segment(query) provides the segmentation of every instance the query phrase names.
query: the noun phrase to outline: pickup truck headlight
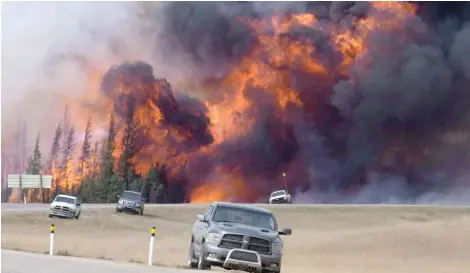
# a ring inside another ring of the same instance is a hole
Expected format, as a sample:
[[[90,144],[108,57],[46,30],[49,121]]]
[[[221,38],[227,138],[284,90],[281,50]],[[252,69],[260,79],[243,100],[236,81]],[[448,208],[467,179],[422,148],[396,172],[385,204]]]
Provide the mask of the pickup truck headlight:
[[[282,254],[282,244],[277,243],[273,243],[272,246],[272,253],[275,254]]]
[[[215,233],[209,233],[206,238],[205,242],[206,242],[210,244],[218,244],[220,239],[220,235]]]

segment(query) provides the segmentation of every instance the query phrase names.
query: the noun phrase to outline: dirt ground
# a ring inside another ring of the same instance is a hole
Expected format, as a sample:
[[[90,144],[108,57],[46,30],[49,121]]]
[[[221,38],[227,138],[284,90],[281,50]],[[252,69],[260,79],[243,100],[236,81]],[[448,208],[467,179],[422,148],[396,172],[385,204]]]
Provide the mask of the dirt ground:
[[[292,237],[284,237],[284,250],[283,273],[338,272],[342,273],[369,272],[373,273],[384,272],[423,272],[430,273],[457,272],[461,273],[470,272],[470,208],[399,206],[311,206],[307,207],[271,206],[277,217],[281,227],[289,227],[293,229]],[[154,258],[156,263],[172,266],[185,266],[191,227],[196,215],[204,212],[206,206],[186,206],[147,208],[144,216],[120,214],[116,215],[113,209],[97,209],[83,210],[79,220],[48,218],[46,212],[26,212],[20,213],[2,212],[1,244],[3,248],[40,252],[47,252],[49,247],[49,224],[54,223],[56,227],[55,240],[55,250],[75,256],[138,262],[146,262],[148,253],[150,226],[156,226],[156,246]]]

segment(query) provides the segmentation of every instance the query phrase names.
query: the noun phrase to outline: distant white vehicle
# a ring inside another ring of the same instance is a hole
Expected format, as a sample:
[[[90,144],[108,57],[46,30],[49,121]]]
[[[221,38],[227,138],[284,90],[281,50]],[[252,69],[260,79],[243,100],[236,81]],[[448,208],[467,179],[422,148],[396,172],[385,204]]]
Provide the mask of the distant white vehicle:
[[[49,217],[53,217],[55,216],[68,218],[73,219],[73,218],[78,219],[80,215],[81,209],[81,200],[76,197],[68,195],[57,195],[53,201],[50,206]]]
[[[269,204],[280,204],[284,203],[291,204],[292,202],[291,195],[285,190],[278,190],[280,191],[275,191],[271,193],[269,200]]]

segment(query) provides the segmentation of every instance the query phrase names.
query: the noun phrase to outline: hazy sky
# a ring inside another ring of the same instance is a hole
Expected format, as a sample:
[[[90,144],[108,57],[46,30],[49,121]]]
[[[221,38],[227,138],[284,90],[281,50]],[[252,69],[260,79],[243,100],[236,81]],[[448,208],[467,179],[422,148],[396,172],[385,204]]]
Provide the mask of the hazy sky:
[[[2,2],[2,44],[2,135],[5,142],[11,137],[12,125],[15,125],[19,114],[28,121],[28,141],[32,142],[39,130],[44,139],[43,145],[48,145],[53,131],[63,113],[63,105],[60,101],[63,96],[71,98],[80,97],[89,87],[86,70],[73,60],[73,56],[79,56],[90,64],[104,67],[124,60],[141,59],[151,59],[151,38],[141,34],[143,28],[151,24],[138,15],[138,5],[134,2]]]

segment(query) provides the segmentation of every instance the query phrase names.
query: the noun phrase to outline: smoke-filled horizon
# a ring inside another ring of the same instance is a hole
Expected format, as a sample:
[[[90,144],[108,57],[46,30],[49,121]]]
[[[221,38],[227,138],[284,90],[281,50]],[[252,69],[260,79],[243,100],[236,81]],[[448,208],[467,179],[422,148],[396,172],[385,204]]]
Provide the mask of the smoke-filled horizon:
[[[294,203],[405,203],[464,202],[469,195],[470,181],[469,165],[470,95],[470,33],[468,4],[372,2],[295,3],[221,2],[189,3],[171,2],[152,6],[132,4],[94,6],[82,4],[74,9],[83,11],[76,18],[75,26],[53,31],[50,24],[41,40],[50,40],[40,58],[27,58],[19,62],[10,55],[2,64],[2,90],[26,90],[50,95],[51,99],[41,96],[34,99],[55,105],[60,111],[50,111],[51,125],[37,120],[32,140],[39,128],[55,128],[65,104],[77,105],[73,120],[85,124],[84,112],[98,118],[100,126],[108,115],[101,105],[125,121],[130,98],[135,102],[139,119],[139,152],[135,160],[143,174],[153,160],[167,162],[174,176],[184,175],[188,181],[188,194],[194,202],[213,198],[234,201],[255,201],[284,186],[280,172],[286,172],[290,191],[294,193]],[[24,52],[14,47],[17,31],[4,31],[7,16],[2,22],[2,38],[10,52]],[[17,105],[27,93],[9,91],[8,96],[2,95],[2,107]],[[2,109],[2,147],[5,139],[5,111]],[[110,7],[116,10],[113,16],[105,16]],[[107,19],[99,23],[95,16],[103,16]],[[33,34],[24,30],[25,37],[33,38]],[[19,76],[36,74],[22,81]]]

